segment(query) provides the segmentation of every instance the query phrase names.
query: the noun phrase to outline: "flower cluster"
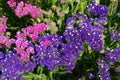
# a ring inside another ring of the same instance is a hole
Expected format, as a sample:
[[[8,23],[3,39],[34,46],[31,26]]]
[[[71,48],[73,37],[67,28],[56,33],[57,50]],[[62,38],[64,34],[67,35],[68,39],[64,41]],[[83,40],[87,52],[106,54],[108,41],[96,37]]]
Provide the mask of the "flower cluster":
[[[18,0],[8,0],[7,3],[11,8],[12,8],[16,7],[17,3]]]
[[[45,35],[38,38],[39,44],[35,45],[35,49],[36,53],[33,55],[33,59],[36,59],[37,63],[41,65],[42,66],[47,66],[49,70],[51,70],[58,66],[60,63],[60,53],[57,48],[58,48],[58,46],[60,43],[60,38],[61,40],[60,36],[56,35],[51,35],[53,34],[49,35]]]
[[[30,4],[25,3],[22,1],[20,2],[19,2],[15,10],[15,14],[20,17],[24,16],[28,14],[29,14],[33,17],[31,18],[39,18],[40,16],[40,9],[35,6],[33,6]]]
[[[43,20],[38,19],[40,16],[40,8],[39,8],[28,3],[27,1],[23,0],[8,0],[7,3],[12,9],[18,17],[22,17],[27,15],[31,15],[31,17],[39,21],[45,21],[47,22],[45,23],[36,23],[36,21],[33,25],[25,27],[20,30],[16,32],[16,34],[15,38],[10,38],[10,36],[5,35],[5,31],[6,33],[7,26],[6,21],[7,23],[7,17],[3,16],[0,20],[0,48],[6,49],[4,50],[6,51],[0,52],[0,69],[1,73],[0,76],[0,80],[6,80],[4,79],[13,80],[22,79],[23,74],[27,72],[32,72],[36,66],[36,65],[40,65],[44,67],[44,66],[51,70],[57,67],[61,66],[65,67],[66,72],[70,72],[71,71],[75,68],[76,64],[75,64],[77,60],[81,57],[80,52],[81,51],[88,50],[88,47],[92,48],[93,51],[89,52],[90,53],[95,51],[93,50],[97,50],[96,53],[98,50],[98,55],[104,48],[104,43],[103,39],[104,33],[107,28],[104,26],[106,25],[108,21],[107,16],[109,8],[106,6],[98,4],[94,1],[92,1],[92,3],[88,5],[85,11],[89,12],[91,13],[93,17],[89,18],[86,14],[82,13],[75,13],[71,15],[70,16],[66,21],[65,26],[66,26],[64,32],[61,31],[59,35],[59,28],[63,27],[62,23],[62,18],[65,15],[59,14],[62,13],[61,8],[54,6],[52,6],[56,12],[58,16],[61,16],[61,21],[60,19],[57,23],[50,21],[51,17],[49,17],[51,13],[46,16],[47,18]],[[120,57],[120,48],[112,50],[106,50],[104,54],[101,54],[104,55],[99,57],[105,58],[106,61],[98,59],[98,73],[100,80],[111,80],[109,71],[110,67],[111,64],[115,64],[114,63],[119,61]],[[117,34],[113,29],[110,33],[111,35],[111,39],[114,40],[120,40],[119,31]],[[95,73],[88,73],[88,78],[93,79],[97,76],[93,74]],[[53,29],[53,27],[56,34],[46,34]],[[83,54],[82,59],[87,60],[86,55],[83,51]],[[60,0],[58,1],[62,3],[69,2],[68,0]],[[90,56],[90,59],[94,57],[92,60],[96,59],[96,55],[94,56]],[[49,30],[45,32],[47,33],[41,35],[41,33],[48,29]],[[83,78],[78,79],[80,80],[84,80],[86,79],[82,76]],[[84,47],[84,44],[88,43],[87,47]],[[54,28],[54,26],[58,26],[59,25],[58,29]],[[87,73],[90,70],[85,69]],[[44,9],[42,12],[45,14]],[[108,64],[107,63],[106,64],[107,60],[110,65]],[[64,9],[67,6],[63,6]],[[62,12],[65,14],[68,12]],[[48,26],[46,23],[49,23]],[[74,4],[70,4],[71,6]],[[75,4],[77,4],[76,1]],[[12,49],[11,47],[12,44]]]
[[[7,27],[7,17],[6,16],[2,16],[2,18],[0,18],[0,48],[3,48],[3,46],[7,46],[5,47],[10,48],[11,44],[13,44],[15,40],[14,39],[9,37],[10,36],[6,36],[4,35],[6,31]]]
[[[78,14],[72,15],[72,17],[68,18],[66,24],[66,29],[70,30],[76,28],[74,27],[78,27],[78,30],[82,33],[78,35],[83,37],[80,38],[85,42],[88,42],[91,47],[95,50],[102,50],[103,46],[103,42],[102,39],[103,41],[102,37],[103,33],[105,30],[104,24],[108,23],[107,22],[107,17],[103,16],[105,17],[95,18],[89,18],[85,15],[80,13]]]
[[[37,6],[34,6],[30,4],[26,3],[25,3],[22,1],[18,2],[17,0],[10,0],[7,2],[10,7],[13,8],[14,11],[17,16],[20,17],[30,14],[32,18],[39,18],[40,16],[40,8],[37,8]],[[15,9],[14,10],[14,8],[15,8]]]
[[[93,2],[87,6],[86,11],[90,12],[94,15],[97,16],[98,15],[103,16],[107,14],[109,10],[109,8],[108,7],[103,5],[98,5],[95,1],[91,1]]]
[[[7,79],[12,80],[19,80],[17,79],[22,80],[22,74],[26,72],[30,72],[34,70],[34,68],[36,65],[36,63],[31,61],[25,62],[20,59],[19,55],[12,51],[7,51],[5,55],[1,52],[0,53],[0,71],[2,71],[2,74],[0,75],[0,79],[3,80]]]
[[[73,43],[71,43],[67,44],[63,43],[63,36],[61,36],[54,34],[47,34],[49,35],[45,35],[38,38],[39,42],[40,43],[36,45],[35,48],[36,53],[33,55],[33,59],[36,59],[37,63],[43,66],[47,66],[49,70],[56,68],[58,66],[62,66],[62,65],[66,67],[66,71],[71,71],[75,66],[75,62],[79,56],[78,51],[80,50],[79,47],[80,46],[82,45],[78,43],[78,45],[76,45]]]
[[[17,51],[17,54],[19,54],[23,60],[28,61],[30,56],[30,53],[34,53],[34,49],[32,45],[30,45],[30,42],[26,41],[21,38],[18,38],[15,42],[16,46],[15,50]]]
[[[2,16],[2,18],[0,18],[0,35],[4,34],[6,32],[7,26],[6,21],[7,23],[7,17],[6,16]]]
[[[114,31],[116,30],[111,30],[110,34],[111,38],[111,40],[118,40],[116,41],[120,40],[120,30],[119,28],[117,32]]]
[[[98,60],[98,67],[99,71],[98,74],[100,78],[100,80],[111,80],[109,71],[110,67],[110,65],[109,65],[103,60]]]
[[[16,36],[17,38],[21,38],[26,39],[28,36],[31,40],[32,38],[32,41],[36,41],[35,40],[39,35],[40,33],[44,32],[47,28],[47,24],[43,23],[36,23],[32,26],[27,26],[26,28],[22,28],[20,33],[20,31],[17,32]]]
[[[105,58],[107,59],[109,63],[114,64],[112,63],[118,62],[118,61],[120,58],[120,48],[112,50],[106,50],[104,54]]]
[[[8,36],[1,35],[0,38],[0,48],[4,48],[2,47],[5,46],[8,48],[10,48],[13,43],[14,43],[15,39],[11,38]]]

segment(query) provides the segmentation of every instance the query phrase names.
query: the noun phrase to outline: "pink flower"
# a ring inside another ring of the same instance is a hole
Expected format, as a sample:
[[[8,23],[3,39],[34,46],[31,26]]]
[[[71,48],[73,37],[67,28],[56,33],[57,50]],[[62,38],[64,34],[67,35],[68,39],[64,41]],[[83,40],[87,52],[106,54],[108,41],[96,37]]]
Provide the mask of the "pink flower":
[[[37,35],[38,34],[45,31],[47,29],[47,25],[44,23],[40,23],[38,24],[34,24],[34,31]]]
[[[0,18],[0,34],[4,34],[6,32],[7,26],[6,21],[7,23],[7,17],[6,16],[2,16],[4,17]]]
[[[28,61],[29,59],[29,55],[31,55],[24,50],[22,48],[18,53],[21,57],[23,60]]]
[[[23,33],[22,33],[19,31],[17,32],[15,37],[18,38],[26,39],[27,34]]]
[[[31,4],[25,4],[25,6],[22,11],[21,13],[21,17],[22,16],[29,14],[30,11],[32,7]]]
[[[33,6],[30,4],[25,3],[22,1],[20,2],[19,2],[16,9],[15,10],[15,14],[20,17],[30,14],[32,18],[39,18],[40,16],[40,8],[35,7],[37,6]]]
[[[20,47],[22,43],[22,38],[19,38],[15,41],[16,47]]]
[[[28,42],[22,42],[21,47],[22,48],[24,49],[25,48],[28,46]]]
[[[29,46],[26,50],[27,53],[34,53],[34,48],[30,47]]]
[[[46,47],[47,47],[51,44],[53,43],[49,40],[44,40],[46,41],[41,41],[40,44]]]
[[[30,15],[34,18],[39,18],[40,16],[40,8],[35,7],[37,6],[32,6],[31,10],[30,11]]]
[[[24,16],[22,14],[21,16],[22,9],[23,11],[24,3],[22,0],[21,2],[19,2],[16,9],[15,10],[15,14],[20,17]]]
[[[7,1],[7,4],[12,8],[16,7],[17,0],[11,0]]]
[[[11,38],[11,39],[7,36],[1,35],[0,38],[0,45],[4,45],[9,48],[10,48],[11,44],[13,44],[15,40]]]
[[[34,47],[33,49],[30,45],[29,47],[29,42],[24,40],[25,39],[20,38],[16,38],[18,39],[15,41],[16,46],[15,50],[17,51],[17,55],[18,53],[24,61],[30,60],[29,59],[29,57],[31,53],[34,53]]]

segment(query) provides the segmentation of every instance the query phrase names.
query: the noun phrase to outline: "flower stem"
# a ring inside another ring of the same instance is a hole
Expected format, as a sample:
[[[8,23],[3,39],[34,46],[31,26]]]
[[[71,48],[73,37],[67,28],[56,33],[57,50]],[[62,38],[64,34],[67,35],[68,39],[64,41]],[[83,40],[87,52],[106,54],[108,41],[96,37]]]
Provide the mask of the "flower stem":
[[[49,73],[50,80],[53,80],[53,72],[51,70]]]

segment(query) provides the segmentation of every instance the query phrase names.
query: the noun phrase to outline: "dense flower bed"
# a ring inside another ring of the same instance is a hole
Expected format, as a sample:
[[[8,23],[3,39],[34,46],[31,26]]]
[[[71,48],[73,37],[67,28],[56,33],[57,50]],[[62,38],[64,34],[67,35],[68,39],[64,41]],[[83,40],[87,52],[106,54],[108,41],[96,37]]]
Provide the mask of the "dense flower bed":
[[[119,14],[118,3],[120,3],[118,0],[109,1],[109,0],[104,1],[102,0],[50,0],[52,1],[46,0],[2,0],[0,3],[0,43],[0,80],[118,80],[120,75],[120,47],[119,43],[120,37],[119,21]]]

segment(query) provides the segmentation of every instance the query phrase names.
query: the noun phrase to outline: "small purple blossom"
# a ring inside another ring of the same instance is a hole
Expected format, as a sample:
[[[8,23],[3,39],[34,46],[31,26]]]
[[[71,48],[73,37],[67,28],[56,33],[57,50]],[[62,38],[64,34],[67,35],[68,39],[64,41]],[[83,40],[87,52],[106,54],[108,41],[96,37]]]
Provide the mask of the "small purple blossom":
[[[116,32],[114,29],[110,31],[111,40],[115,40],[116,41],[120,40],[120,27]]]
[[[114,64],[116,61],[117,63],[120,58],[120,48],[117,49],[111,50],[106,50],[104,54],[105,58],[107,59],[109,63]]]
[[[92,73],[88,73],[88,77],[91,79],[94,79],[95,75]]]
[[[91,1],[93,2],[87,6],[86,11],[90,12],[94,15],[97,16],[98,15],[103,16],[108,14],[109,8],[106,6],[97,4],[95,1]]]
[[[104,60],[98,60],[98,68],[99,72],[98,73],[100,80],[111,80],[109,71],[110,67],[109,63],[108,65]]]

